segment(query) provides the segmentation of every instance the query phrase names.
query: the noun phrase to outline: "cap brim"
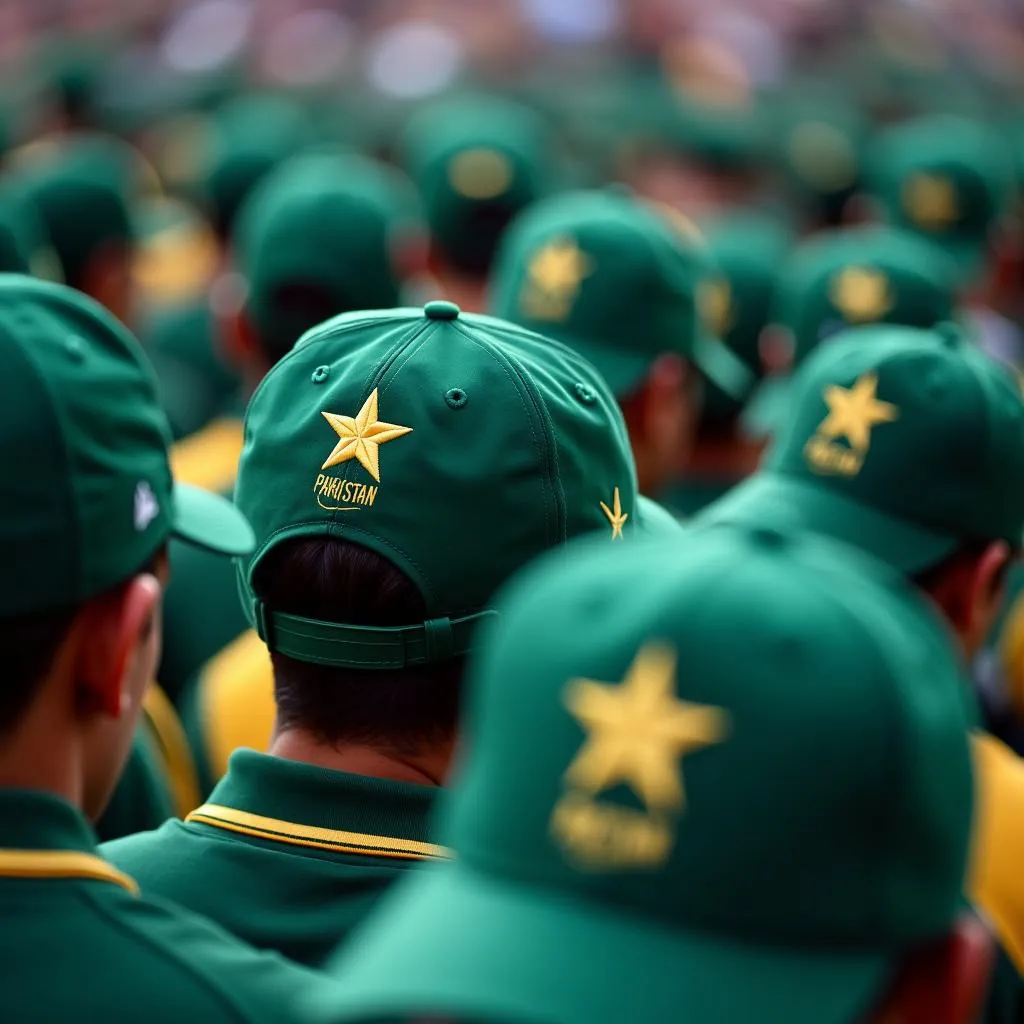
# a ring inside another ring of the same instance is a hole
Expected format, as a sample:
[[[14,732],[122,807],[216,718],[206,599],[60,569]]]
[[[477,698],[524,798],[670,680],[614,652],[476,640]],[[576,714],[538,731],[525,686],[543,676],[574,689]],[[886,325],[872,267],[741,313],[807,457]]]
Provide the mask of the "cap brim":
[[[743,411],[741,417],[741,426],[745,436],[751,439],[761,441],[773,435],[783,421],[790,404],[792,388],[792,377],[773,375],[761,380]]]
[[[174,483],[174,502],[175,506],[173,534],[182,540],[215,553],[233,557],[248,555],[255,549],[255,536],[249,523],[235,505],[225,498],[184,483]]]
[[[868,552],[906,574],[913,574],[937,564],[957,547],[958,540],[872,508],[826,487],[763,470],[743,482],[700,513],[700,522],[734,522],[786,530],[800,530],[826,535]]]
[[[497,881],[458,861],[425,868],[401,883],[332,967],[342,979],[327,1008],[319,995],[317,1012],[333,1021],[359,1021],[412,1012],[450,1014],[473,1019],[591,1024],[598,1019],[656,1024],[669,1019],[701,1024],[756,1020],[761,1024],[838,1024],[860,1019],[882,992],[893,967],[889,958],[877,952],[802,950],[734,944],[709,934],[674,931],[631,915],[613,913],[546,890]]]
[[[694,347],[693,360],[702,373],[728,396],[738,402],[745,403],[754,389],[757,378],[753,371],[730,349],[720,339],[704,332],[696,340]]]

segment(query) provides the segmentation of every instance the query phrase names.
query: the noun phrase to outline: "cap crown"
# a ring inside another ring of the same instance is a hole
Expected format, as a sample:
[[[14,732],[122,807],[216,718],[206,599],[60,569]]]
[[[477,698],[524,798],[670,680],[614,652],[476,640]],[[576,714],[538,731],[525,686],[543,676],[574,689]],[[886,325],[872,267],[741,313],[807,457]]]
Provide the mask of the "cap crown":
[[[772,317],[773,321],[791,331],[794,348],[794,361],[798,363],[819,344],[848,327],[881,322],[927,328],[954,317],[957,276],[953,265],[941,251],[908,233],[883,225],[830,232],[815,238],[799,247],[780,272]]]
[[[127,578],[150,558],[170,532],[173,509],[167,451],[170,432],[158,403],[154,377],[137,343],[120,323],[86,296],[63,287],[16,275],[0,275],[0,449],[5,485],[0,491],[0,615],[8,616],[76,604]]]
[[[492,318],[459,314],[449,302],[418,309],[342,315],[309,333],[267,376],[248,406],[236,498],[257,532],[257,551],[245,568],[248,577],[268,549],[290,537],[329,535],[370,547],[404,571],[419,586],[430,616],[454,616],[480,610],[503,581],[529,559],[577,534],[596,529],[612,540],[635,528],[636,481],[627,435],[618,407],[602,381],[585,361],[558,344]]]
[[[443,836],[463,865],[497,879],[565,892],[667,925],[753,942],[836,944],[891,948],[944,931],[959,902],[970,831],[972,784],[961,678],[950,642],[934,614],[894,574],[846,549],[806,535],[713,527],[686,544],[643,541],[627,553],[587,549],[527,573],[499,603],[501,615],[475,668],[465,772],[451,795]]]
[[[491,286],[491,312],[562,340],[593,360],[618,396],[638,383],[655,357],[666,352],[692,354],[699,331],[697,288],[711,268],[699,232],[680,215],[678,228],[653,208],[629,195],[597,191],[567,194],[534,205],[513,225],[502,245]]]
[[[796,377],[790,415],[765,458],[764,469],[803,479],[891,514],[956,538],[981,540],[1002,538],[1019,547],[1024,529],[1024,407],[1019,384],[1010,372],[954,335],[899,327],[872,326],[849,332],[812,356]]]

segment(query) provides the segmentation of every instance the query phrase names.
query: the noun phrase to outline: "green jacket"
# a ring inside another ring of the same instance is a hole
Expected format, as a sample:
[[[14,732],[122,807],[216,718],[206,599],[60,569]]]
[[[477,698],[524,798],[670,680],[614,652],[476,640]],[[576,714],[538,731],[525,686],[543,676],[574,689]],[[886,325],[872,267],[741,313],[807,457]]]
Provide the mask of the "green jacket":
[[[273,949],[300,963],[318,967],[369,911],[393,880],[423,860],[445,856],[445,851],[427,841],[429,815],[436,789],[331,771],[242,749],[231,756],[228,773],[217,785],[208,802],[183,821],[171,821],[154,831],[104,845],[103,854],[138,880],[145,893],[166,898],[202,914],[261,949]]]
[[[98,856],[92,831],[77,811],[54,796],[35,791],[5,790],[0,791],[0,921],[0,938],[5,978],[3,1020],[36,1024],[65,1024],[69,1021],[146,1022],[150,1024],[276,1022],[302,1022],[305,997],[328,981],[272,955],[256,952],[209,923],[166,904],[139,897],[135,883]]]

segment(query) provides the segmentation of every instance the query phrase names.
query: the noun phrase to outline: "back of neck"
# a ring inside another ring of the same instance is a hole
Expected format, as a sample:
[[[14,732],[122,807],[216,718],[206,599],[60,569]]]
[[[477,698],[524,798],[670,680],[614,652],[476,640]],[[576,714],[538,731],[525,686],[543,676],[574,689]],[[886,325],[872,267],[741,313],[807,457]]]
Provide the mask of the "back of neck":
[[[297,728],[287,728],[276,731],[269,753],[273,756],[335,771],[419,785],[439,786],[443,783],[451,758],[451,746],[414,755],[399,754],[395,751],[363,744],[345,743],[330,745],[322,742],[307,731]]]

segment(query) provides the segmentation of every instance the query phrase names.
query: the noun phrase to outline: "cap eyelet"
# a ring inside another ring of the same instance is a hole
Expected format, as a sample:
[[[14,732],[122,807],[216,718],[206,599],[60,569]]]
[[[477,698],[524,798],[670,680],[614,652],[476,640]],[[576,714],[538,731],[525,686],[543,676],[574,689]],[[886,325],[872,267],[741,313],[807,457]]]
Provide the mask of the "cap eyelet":
[[[459,387],[453,387],[446,392],[445,396],[445,400],[449,407],[453,409],[461,409],[468,403],[468,395],[466,391]]]
[[[330,374],[330,367],[326,365],[321,365],[314,370],[311,376],[311,381],[315,384],[322,384],[327,380]]]
[[[597,401],[597,396],[594,390],[588,385],[581,381],[577,381],[574,385],[573,389],[577,398],[585,405],[592,405]]]

